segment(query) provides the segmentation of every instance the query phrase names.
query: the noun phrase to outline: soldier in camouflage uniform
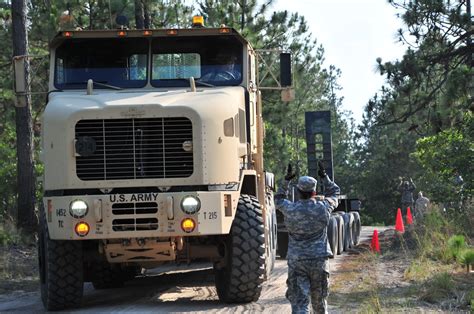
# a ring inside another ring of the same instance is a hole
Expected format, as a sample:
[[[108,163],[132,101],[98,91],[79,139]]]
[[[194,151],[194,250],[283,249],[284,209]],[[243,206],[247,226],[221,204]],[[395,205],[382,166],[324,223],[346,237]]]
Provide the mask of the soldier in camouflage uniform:
[[[428,198],[424,197],[422,191],[419,191],[417,201],[416,199],[415,206],[415,211],[414,213],[416,221],[420,222],[429,210],[430,201]]]
[[[289,165],[287,174],[285,178],[285,182],[276,195],[277,207],[284,215],[286,228],[289,234],[289,240],[287,257],[288,263],[287,298],[290,302],[292,307],[292,313],[309,313],[309,306],[310,300],[314,313],[327,313],[328,282],[329,270],[328,257],[332,255],[327,238],[327,227],[329,223],[330,214],[337,206],[337,196],[340,191],[339,187],[329,179],[321,163],[318,173],[324,185],[324,198],[320,197],[316,198],[317,180],[308,176],[299,177],[297,188],[301,199],[293,203],[287,199],[287,194],[289,182],[294,176]]]
[[[412,209],[413,209],[414,198],[413,197],[413,192],[415,191],[416,187],[412,179],[410,177],[408,181],[401,182],[401,178],[398,188],[401,193],[402,210],[405,214],[407,211],[408,206]]]

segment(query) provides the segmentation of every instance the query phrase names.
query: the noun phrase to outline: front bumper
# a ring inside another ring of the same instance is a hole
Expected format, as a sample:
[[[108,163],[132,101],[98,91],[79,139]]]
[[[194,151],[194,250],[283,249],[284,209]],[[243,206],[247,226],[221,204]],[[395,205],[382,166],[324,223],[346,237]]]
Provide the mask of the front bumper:
[[[54,240],[78,240],[132,238],[146,238],[229,234],[237,206],[239,195],[239,191],[213,191],[211,192],[143,193],[127,194],[85,195],[45,197],[43,200],[50,238]],[[182,199],[190,195],[200,198],[201,206],[200,211],[195,214],[185,214],[181,208]],[[71,202],[79,199],[85,201],[88,205],[88,210],[85,216],[81,218],[76,218],[71,215],[69,209]],[[89,225],[90,230],[86,236],[79,236],[75,231],[75,225],[83,221]],[[197,226],[190,232],[185,232],[181,226],[181,222],[186,218],[191,218]]]

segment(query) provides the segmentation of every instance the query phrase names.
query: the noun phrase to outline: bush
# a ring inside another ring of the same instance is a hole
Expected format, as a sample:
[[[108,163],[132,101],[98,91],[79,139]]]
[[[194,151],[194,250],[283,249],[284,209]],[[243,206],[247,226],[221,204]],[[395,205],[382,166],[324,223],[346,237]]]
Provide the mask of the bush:
[[[466,266],[468,273],[471,265],[474,265],[474,250],[472,249],[467,249],[462,251],[461,251],[459,255],[458,260],[462,265]]]
[[[466,246],[465,239],[465,237],[461,235],[455,235],[451,237],[450,237],[448,241],[448,246],[450,253],[451,256],[456,260],[459,256],[462,251]]]

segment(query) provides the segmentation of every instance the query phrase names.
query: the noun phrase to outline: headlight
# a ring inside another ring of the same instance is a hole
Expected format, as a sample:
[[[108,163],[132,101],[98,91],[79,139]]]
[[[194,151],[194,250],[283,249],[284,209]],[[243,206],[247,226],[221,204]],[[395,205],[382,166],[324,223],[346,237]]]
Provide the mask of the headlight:
[[[181,207],[183,211],[187,214],[193,214],[197,213],[200,209],[200,201],[197,197],[193,196],[188,196],[184,197],[181,203]]]
[[[70,213],[73,217],[77,218],[81,218],[85,216],[86,215],[88,211],[88,207],[87,203],[81,200],[74,200],[70,205]]]

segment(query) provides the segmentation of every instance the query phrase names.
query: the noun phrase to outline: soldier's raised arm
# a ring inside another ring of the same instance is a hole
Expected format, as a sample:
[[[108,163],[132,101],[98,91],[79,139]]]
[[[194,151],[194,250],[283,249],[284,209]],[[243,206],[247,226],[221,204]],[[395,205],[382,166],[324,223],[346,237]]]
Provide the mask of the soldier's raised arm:
[[[288,193],[289,185],[291,181],[296,175],[293,171],[291,164],[289,164],[287,170],[287,172],[284,178],[284,181],[279,186],[276,194],[275,195],[275,201],[276,209],[282,211],[285,206],[291,203],[292,202],[288,200]]]
[[[332,181],[330,179],[326,172],[324,167],[321,161],[319,161],[318,164],[318,175],[320,178],[324,187],[324,192],[325,200],[328,204],[329,205],[327,209],[330,213],[331,212],[336,208],[337,208],[338,204],[337,196],[340,194],[340,190],[339,186]]]
[[[329,176],[326,175],[322,180],[324,185],[324,192],[325,200],[327,201],[330,206],[328,209],[329,212],[332,212],[338,205],[338,201],[337,197],[340,193],[340,189],[338,185],[334,182],[330,180]]]

